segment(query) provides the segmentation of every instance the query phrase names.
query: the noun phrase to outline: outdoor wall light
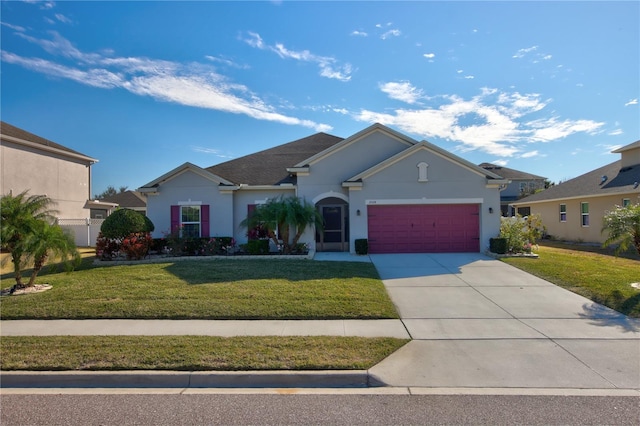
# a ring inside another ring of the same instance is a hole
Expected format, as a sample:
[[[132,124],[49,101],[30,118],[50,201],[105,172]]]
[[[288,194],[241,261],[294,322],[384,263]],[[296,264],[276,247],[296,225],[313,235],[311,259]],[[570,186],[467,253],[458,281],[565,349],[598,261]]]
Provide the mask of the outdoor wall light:
[[[359,209],[356,211],[356,215],[359,216],[361,215],[361,211]]]
[[[493,214],[493,208],[491,207],[489,207],[489,213],[492,214]]]

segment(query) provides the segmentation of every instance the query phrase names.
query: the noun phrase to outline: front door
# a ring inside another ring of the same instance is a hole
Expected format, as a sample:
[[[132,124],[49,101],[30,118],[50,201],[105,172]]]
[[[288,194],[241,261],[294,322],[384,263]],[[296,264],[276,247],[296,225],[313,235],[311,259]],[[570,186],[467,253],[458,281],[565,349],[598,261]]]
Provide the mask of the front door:
[[[318,251],[348,251],[348,211],[347,205],[332,205],[322,205],[318,206],[322,215],[324,222],[324,230],[317,233],[316,239]]]

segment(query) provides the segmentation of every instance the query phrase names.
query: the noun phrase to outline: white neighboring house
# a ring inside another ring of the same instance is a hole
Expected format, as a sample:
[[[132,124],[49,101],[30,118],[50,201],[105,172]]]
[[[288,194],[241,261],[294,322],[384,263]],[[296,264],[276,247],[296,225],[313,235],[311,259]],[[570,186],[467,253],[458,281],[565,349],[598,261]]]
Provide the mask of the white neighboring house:
[[[355,251],[355,239],[368,239],[370,253],[433,252],[480,252],[488,248],[489,239],[498,235],[500,223],[500,192],[510,181],[425,141],[420,142],[380,124],[375,124],[345,139],[323,133],[319,133],[288,143],[207,168],[185,163],[141,187],[139,191],[147,196],[147,215],[155,225],[154,237],[159,237],[181,226],[202,237],[234,237],[239,244],[247,241],[246,230],[238,225],[255,206],[277,196],[298,196],[315,205],[324,217],[325,228],[316,233],[314,229],[307,230],[300,241],[317,251]]]
[[[17,195],[27,189],[31,195],[46,195],[54,201],[59,224],[74,231],[77,246],[90,246],[95,245],[96,232],[90,221],[91,168],[98,160],[4,122],[0,122],[0,147],[1,193]]]

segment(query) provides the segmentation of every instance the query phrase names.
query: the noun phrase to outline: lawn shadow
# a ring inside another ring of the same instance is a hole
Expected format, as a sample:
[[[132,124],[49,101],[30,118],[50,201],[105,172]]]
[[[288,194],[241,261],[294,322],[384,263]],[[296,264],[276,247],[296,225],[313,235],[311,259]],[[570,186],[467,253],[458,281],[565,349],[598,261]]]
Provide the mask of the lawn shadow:
[[[252,259],[234,260],[216,259],[214,260],[183,260],[171,263],[163,267],[163,269],[190,285],[225,283],[244,281],[277,280],[296,281],[303,281],[337,279],[351,279],[358,278],[379,280],[378,274],[372,263],[356,262],[323,262],[307,260],[275,259]]]
[[[632,318],[598,303],[585,303],[583,306],[584,313],[579,313],[580,317],[590,320],[592,324],[603,327],[614,327],[622,329],[625,332],[640,333],[640,319],[636,318]]]

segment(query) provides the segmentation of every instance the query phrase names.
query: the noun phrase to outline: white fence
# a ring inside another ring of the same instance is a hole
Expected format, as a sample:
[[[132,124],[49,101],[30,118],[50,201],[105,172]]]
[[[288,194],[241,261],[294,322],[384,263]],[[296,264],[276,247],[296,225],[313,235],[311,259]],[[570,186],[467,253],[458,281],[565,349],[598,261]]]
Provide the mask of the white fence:
[[[96,247],[96,240],[100,231],[101,226],[105,219],[86,219],[58,219],[58,223],[62,228],[71,232],[74,237],[76,246],[81,247]]]

